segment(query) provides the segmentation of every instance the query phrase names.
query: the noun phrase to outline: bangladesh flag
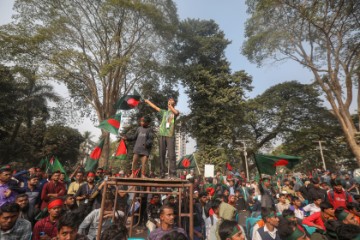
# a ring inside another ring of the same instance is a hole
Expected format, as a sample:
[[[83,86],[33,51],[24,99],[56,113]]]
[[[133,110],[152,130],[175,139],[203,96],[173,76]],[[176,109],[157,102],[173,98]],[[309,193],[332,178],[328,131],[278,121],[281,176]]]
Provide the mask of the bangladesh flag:
[[[87,172],[92,171],[96,168],[98,164],[98,160],[100,159],[104,143],[104,139],[103,138],[93,150],[90,155],[87,159],[85,163],[85,171]]]
[[[115,158],[122,160],[126,160],[127,158],[127,147],[125,142],[124,139],[121,139],[119,143],[118,147],[115,154]]]
[[[53,156],[47,163],[46,168],[46,172],[48,172],[52,173],[56,171],[60,171],[60,172],[65,174],[66,181],[67,179],[68,181],[68,177],[66,172],[64,168],[58,158]]]
[[[195,168],[196,166],[195,162],[195,158],[192,153],[191,155],[187,155],[183,156],[180,160],[177,161],[177,169],[184,169]]]
[[[285,155],[281,155],[277,156],[268,155],[256,154],[255,156],[255,160],[258,170],[260,174],[264,174],[275,175],[276,169],[276,167],[284,166],[290,169],[292,169],[295,165],[299,163],[301,157]]]
[[[119,127],[120,129],[121,114],[118,114],[108,119],[101,122],[99,126],[96,126],[99,128],[107,131],[113,134],[117,135],[118,133]]]
[[[133,95],[126,95],[120,98],[115,105],[115,108],[118,109],[125,110],[129,110],[134,108],[137,107],[140,102],[141,97],[139,93],[135,90],[134,91]]]

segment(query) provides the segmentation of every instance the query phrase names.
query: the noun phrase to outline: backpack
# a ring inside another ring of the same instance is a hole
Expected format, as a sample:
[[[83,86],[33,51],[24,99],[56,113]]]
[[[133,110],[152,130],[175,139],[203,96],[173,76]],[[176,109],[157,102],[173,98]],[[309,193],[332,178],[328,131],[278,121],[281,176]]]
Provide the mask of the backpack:
[[[350,201],[348,200],[353,198],[352,197],[347,191],[343,191],[345,192],[346,203],[347,205]],[[330,190],[329,193],[330,196],[332,201],[334,200],[334,191],[332,190]]]

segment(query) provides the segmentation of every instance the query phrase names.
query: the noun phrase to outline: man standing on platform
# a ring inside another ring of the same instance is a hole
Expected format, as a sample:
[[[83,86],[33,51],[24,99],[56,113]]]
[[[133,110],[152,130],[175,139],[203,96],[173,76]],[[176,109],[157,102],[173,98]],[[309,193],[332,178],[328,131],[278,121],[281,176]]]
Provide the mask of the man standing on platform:
[[[162,117],[162,120],[159,129],[159,136],[160,134],[159,143],[160,169],[161,178],[164,178],[166,171],[165,166],[165,162],[166,150],[168,151],[169,163],[169,170],[170,168],[169,178],[176,178],[176,167],[175,144],[175,122],[176,118],[180,113],[174,108],[175,104],[175,100],[172,98],[168,98],[168,110],[161,109],[150,101],[145,99],[145,101],[148,105],[160,113]]]

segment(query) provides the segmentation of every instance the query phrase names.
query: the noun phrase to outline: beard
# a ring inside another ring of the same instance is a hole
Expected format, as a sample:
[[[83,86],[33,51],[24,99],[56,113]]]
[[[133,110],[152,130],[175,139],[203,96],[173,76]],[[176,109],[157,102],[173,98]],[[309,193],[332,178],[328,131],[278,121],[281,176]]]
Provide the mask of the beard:
[[[28,203],[27,205],[22,208],[21,209],[22,212],[27,212],[28,211],[30,206],[29,205]]]

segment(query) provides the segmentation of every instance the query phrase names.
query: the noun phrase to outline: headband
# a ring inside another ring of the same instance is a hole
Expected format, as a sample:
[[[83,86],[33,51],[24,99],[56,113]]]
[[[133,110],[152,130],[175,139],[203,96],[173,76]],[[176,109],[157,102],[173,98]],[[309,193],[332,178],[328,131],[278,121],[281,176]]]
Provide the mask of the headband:
[[[338,217],[338,220],[341,221],[345,220],[346,218],[349,214],[349,212],[344,210],[344,211],[341,212]]]
[[[292,234],[285,238],[285,240],[295,240],[305,235],[304,231],[303,233],[299,228],[296,228]]]
[[[234,236],[236,234],[242,231],[240,226],[239,225],[235,225],[237,226],[234,226],[232,231],[230,235],[229,236],[230,238]]]
[[[48,209],[51,209],[55,207],[62,206],[63,206],[63,201],[61,199],[57,199],[52,201],[48,204]]]
[[[87,175],[87,177],[95,177],[95,174],[93,172],[89,172]]]

